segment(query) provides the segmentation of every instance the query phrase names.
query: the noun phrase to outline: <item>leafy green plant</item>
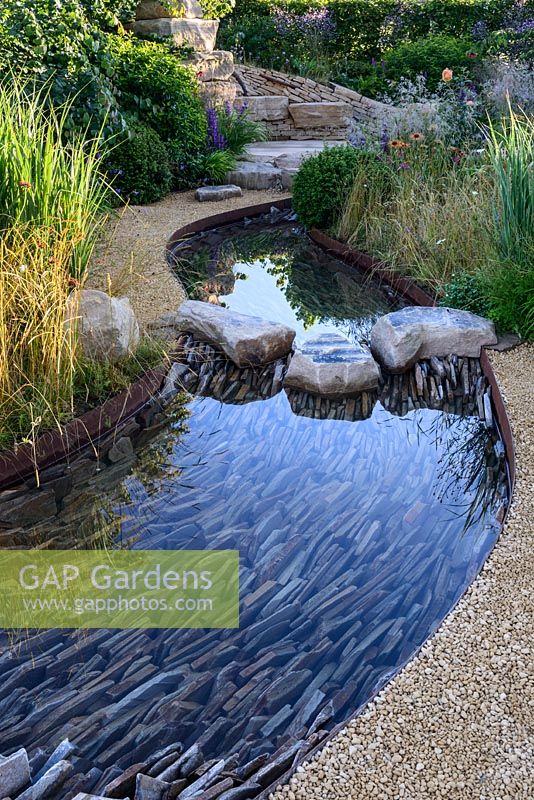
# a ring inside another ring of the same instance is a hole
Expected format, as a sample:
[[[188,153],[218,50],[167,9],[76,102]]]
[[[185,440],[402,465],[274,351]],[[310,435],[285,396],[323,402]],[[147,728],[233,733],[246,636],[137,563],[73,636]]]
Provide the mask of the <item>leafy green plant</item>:
[[[195,155],[205,147],[207,130],[205,114],[198,92],[198,86],[193,69],[181,65],[167,47],[155,42],[139,41],[131,37],[115,37],[112,48],[115,58],[113,81],[120,93],[121,106],[137,116],[139,120],[155,129],[163,141],[180,141],[184,155]]]
[[[141,123],[134,123],[129,126],[129,132],[119,143],[113,146],[106,160],[106,168],[112,188],[121,202],[127,201],[133,204],[143,204],[155,202],[163,198],[171,191],[172,177],[167,149],[156,131]]]
[[[236,163],[235,156],[229,151],[225,150],[216,150],[208,153],[198,159],[198,171],[200,182],[219,184],[224,182],[226,174],[234,168]]]
[[[482,316],[488,316],[490,305],[487,292],[487,280],[481,271],[474,273],[469,273],[465,272],[454,274],[451,279],[444,287],[443,294],[439,299],[439,305],[449,307],[466,310]]]
[[[378,163],[376,154],[364,152],[349,146],[326,147],[320,154],[304,160],[295,177],[293,187],[293,206],[302,223],[309,227],[329,228],[337,221],[350,194],[355,174],[362,168],[366,170],[376,168]]]
[[[487,281],[488,315],[501,331],[513,331],[528,340],[534,340],[534,249],[521,263],[508,262],[496,264],[489,272]]]
[[[499,245],[502,258],[521,264],[524,260],[526,253],[532,254],[534,247],[534,174],[533,164],[534,148],[534,118],[515,114],[510,107],[508,116],[502,119],[499,126],[490,121],[488,128],[488,149],[493,169],[495,173],[498,199],[498,215]]]
[[[248,145],[258,141],[266,141],[268,137],[266,126],[261,122],[256,121],[250,118],[245,101],[242,107],[238,110],[233,108],[228,104],[216,111],[217,128],[224,142],[224,148],[235,157],[242,156]]]

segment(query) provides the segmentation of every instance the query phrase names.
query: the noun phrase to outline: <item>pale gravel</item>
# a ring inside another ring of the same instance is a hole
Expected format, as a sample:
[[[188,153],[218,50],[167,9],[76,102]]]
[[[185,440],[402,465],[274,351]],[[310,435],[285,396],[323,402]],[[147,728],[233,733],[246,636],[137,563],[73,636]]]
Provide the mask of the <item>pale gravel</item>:
[[[272,800],[348,800],[397,800],[527,800],[534,797],[534,667],[532,649],[534,626],[534,345],[524,345],[510,352],[490,353],[513,428],[517,451],[517,481],[510,513],[503,532],[478,578],[419,655],[368,705],[363,714],[353,720],[309,762],[305,762],[290,781],[270,796]]]
[[[144,325],[163,314],[176,310],[185,298],[184,288],[165,262],[165,243],[177,229],[198,219],[229,210],[279,200],[288,195],[273,191],[243,191],[243,196],[222,202],[198,202],[194,197],[194,192],[176,193],[153,205],[124,207],[110,217],[105,226],[104,233],[95,251],[90,267],[87,288],[96,288],[129,298],[139,322]]]

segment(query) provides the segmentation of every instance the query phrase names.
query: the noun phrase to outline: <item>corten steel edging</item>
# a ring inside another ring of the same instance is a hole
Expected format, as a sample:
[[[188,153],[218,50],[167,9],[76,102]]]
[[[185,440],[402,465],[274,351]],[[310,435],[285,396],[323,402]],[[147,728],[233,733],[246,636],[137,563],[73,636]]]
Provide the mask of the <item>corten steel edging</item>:
[[[19,446],[16,452],[8,451],[0,453],[0,490],[9,488],[28,479],[43,469],[68,461],[73,457],[94,449],[101,439],[110,434],[120,425],[135,417],[147,404],[159,389],[166,374],[165,367],[159,367],[148,371],[125,390],[107,400],[101,405],[70,421],[60,428],[47,431],[37,438],[35,443],[25,443]]]
[[[242,220],[246,217],[258,216],[265,213],[269,212],[273,207],[281,211],[291,209],[292,205],[290,197],[279,200],[275,200],[257,205],[233,209],[229,211],[219,213],[190,223],[176,230],[169,239],[166,245],[166,253],[168,257],[172,255],[173,246],[184,240],[187,236],[205,231],[217,226],[225,225]]]

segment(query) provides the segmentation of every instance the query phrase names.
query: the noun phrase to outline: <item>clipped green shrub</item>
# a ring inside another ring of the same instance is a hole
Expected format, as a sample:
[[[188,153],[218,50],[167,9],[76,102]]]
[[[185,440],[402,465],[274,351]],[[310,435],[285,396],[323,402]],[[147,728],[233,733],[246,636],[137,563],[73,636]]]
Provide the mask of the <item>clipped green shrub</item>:
[[[195,155],[205,147],[207,132],[206,116],[198,92],[198,84],[193,70],[180,64],[169,48],[160,43],[137,40],[130,36],[114,37],[113,48],[115,59],[113,80],[120,93],[120,103],[124,109],[136,115],[138,119],[156,130],[163,141],[180,141],[184,157]]]
[[[350,146],[328,147],[318,154],[305,160],[296,174],[293,186],[293,207],[301,222],[307,227],[330,228],[337,220],[349,196],[356,173],[367,162],[371,171],[377,163],[377,155],[357,149]]]
[[[144,124],[138,122],[131,124],[129,134],[112,149],[106,163],[107,172],[113,189],[120,201],[138,205],[155,202],[163,198],[171,191],[172,177],[167,149],[157,132]]]
[[[430,90],[434,90],[442,79],[442,72],[445,67],[451,69],[454,75],[468,75],[477,59],[477,48],[473,42],[467,38],[459,38],[443,35],[436,35],[399,45],[384,55],[382,67],[386,78],[393,81],[401,77],[406,78],[413,78],[423,73],[426,77],[426,85]]]

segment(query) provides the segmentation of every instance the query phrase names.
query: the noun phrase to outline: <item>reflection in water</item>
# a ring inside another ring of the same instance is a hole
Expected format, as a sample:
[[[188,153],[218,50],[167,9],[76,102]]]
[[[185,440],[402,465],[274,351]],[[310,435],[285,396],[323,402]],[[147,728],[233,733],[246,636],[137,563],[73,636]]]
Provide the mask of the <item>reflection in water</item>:
[[[293,412],[284,390],[270,396],[274,378],[267,376],[264,396],[257,390],[258,375],[226,365],[230,391],[222,400],[197,396],[190,401],[187,424],[180,418],[141,454],[136,466],[115,490],[101,482],[86,506],[78,508],[80,528],[90,538],[103,532],[117,546],[152,549],[239,549],[241,626],[239,630],[89,631],[86,637],[61,631],[46,631],[31,644],[38,665],[23,681],[0,726],[0,749],[56,744],[67,734],[91,764],[106,768],[118,762],[122,768],[178,739],[187,747],[198,741],[206,758],[236,754],[239,764],[346,719],[397,671],[437,627],[476,574],[499,534],[495,516],[506,496],[501,448],[470,410],[476,407],[475,397],[460,388],[462,416],[422,406],[404,414],[410,396],[399,378],[386,383],[381,398],[397,415],[378,402],[357,421],[306,416]],[[222,302],[281,321],[298,320],[301,337],[329,325],[360,338],[388,301],[383,292],[343,273],[339,263],[327,262],[285,226],[278,246],[253,239],[223,245],[224,236],[217,239],[218,260],[211,259],[211,250],[195,253],[195,268],[186,273],[190,293],[217,293]],[[8,686],[11,666],[9,656],[0,660],[0,677]],[[225,264],[227,279],[213,270],[218,263]],[[414,395],[416,402],[428,404],[433,398]]]
[[[345,265],[327,254],[304,235],[300,229],[287,223],[271,230],[252,231],[247,229],[213,247],[201,240],[192,255],[187,259],[177,258],[175,266],[188,291],[189,296],[218,303],[237,311],[284,323],[296,331],[296,345],[300,347],[305,339],[325,333],[339,332],[356,341],[368,341],[371,327],[380,315],[402,304],[387,289],[381,288],[353,270],[348,275]]]

